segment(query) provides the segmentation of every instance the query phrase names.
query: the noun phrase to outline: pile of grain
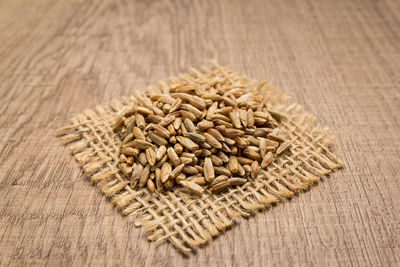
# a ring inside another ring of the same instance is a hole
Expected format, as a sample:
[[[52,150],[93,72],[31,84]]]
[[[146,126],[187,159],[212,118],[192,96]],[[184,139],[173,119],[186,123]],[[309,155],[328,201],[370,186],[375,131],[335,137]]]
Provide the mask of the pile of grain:
[[[159,89],[151,88],[145,93],[135,93],[135,98],[131,100],[131,106],[122,112],[113,128],[121,135],[122,145],[120,151],[120,168],[126,177],[130,177],[132,188],[147,186],[150,191],[165,190],[181,185],[193,194],[201,195],[205,189],[217,194],[230,187],[244,184],[250,179],[254,179],[270,165],[275,158],[289,149],[291,143],[285,140],[285,132],[278,126],[284,118],[279,112],[272,110],[268,103],[257,94],[257,88],[251,89],[241,84],[232,84],[228,79],[220,80],[216,79],[206,84],[192,83],[179,83]]]

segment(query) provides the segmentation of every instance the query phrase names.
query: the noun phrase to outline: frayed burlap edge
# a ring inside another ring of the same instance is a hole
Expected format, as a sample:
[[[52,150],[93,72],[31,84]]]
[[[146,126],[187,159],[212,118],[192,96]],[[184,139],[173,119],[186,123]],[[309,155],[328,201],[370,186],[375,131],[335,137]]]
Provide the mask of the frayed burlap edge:
[[[231,189],[219,195],[206,193],[201,197],[191,197],[178,188],[170,192],[152,193],[146,189],[132,190],[128,181],[118,169],[120,139],[112,130],[111,126],[127,104],[130,98],[124,98],[122,103],[114,99],[109,106],[98,106],[93,110],[86,110],[72,119],[72,125],[59,129],[57,133],[67,145],[76,159],[81,165],[83,170],[124,216],[134,216],[136,226],[144,226],[148,240],[160,242],[168,240],[183,253],[189,253],[192,249],[205,244],[212,238],[216,237],[230,227],[236,217],[248,217],[256,211],[264,209],[272,204],[292,197],[297,193],[305,190],[335,169],[344,165],[332,152],[333,135],[328,128],[313,127],[313,116],[303,110],[297,103],[288,104],[289,97],[264,82],[247,83],[247,77],[240,77],[228,68],[214,63],[212,68],[203,67],[199,70],[191,69],[191,74],[182,74],[175,78],[170,78],[169,82],[216,76],[223,77],[258,88],[262,98],[287,117],[281,127],[287,130],[292,144],[290,151],[275,160],[261,179],[254,180],[242,186]],[[165,88],[166,84],[161,82],[158,87]]]

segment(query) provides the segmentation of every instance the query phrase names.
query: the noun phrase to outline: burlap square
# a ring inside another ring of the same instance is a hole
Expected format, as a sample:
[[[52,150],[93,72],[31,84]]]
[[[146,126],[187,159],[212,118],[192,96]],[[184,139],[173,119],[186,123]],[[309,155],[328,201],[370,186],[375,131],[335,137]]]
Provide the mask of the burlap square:
[[[168,240],[183,253],[188,253],[197,247],[203,245],[229,228],[237,217],[248,217],[257,210],[262,210],[270,205],[292,197],[297,193],[305,190],[325,176],[344,164],[332,153],[333,134],[327,129],[313,126],[313,116],[305,111],[296,103],[288,103],[289,97],[264,82],[249,82],[245,76],[239,76],[228,68],[214,63],[211,68],[203,67],[199,70],[191,69],[189,74],[182,74],[177,77],[169,78],[169,81],[201,79],[205,81],[215,78],[226,78],[250,88],[258,87],[262,98],[287,117],[280,126],[288,132],[292,145],[289,152],[276,159],[268,169],[263,178],[257,179],[218,195],[207,193],[200,197],[192,197],[176,187],[173,191],[152,193],[146,189],[134,190],[130,187],[129,180],[118,168],[120,140],[111,127],[132,96],[121,101],[113,100],[109,106],[98,106],[92,110],[88,109],[73,118],[71,125],[59,129],[57,133],[67,145],[84,171],[123,215],[135,217],[135,225],[144,226],[148,240],[161,242]],[[166,83],[160,82],[158,86],[165,87]]]

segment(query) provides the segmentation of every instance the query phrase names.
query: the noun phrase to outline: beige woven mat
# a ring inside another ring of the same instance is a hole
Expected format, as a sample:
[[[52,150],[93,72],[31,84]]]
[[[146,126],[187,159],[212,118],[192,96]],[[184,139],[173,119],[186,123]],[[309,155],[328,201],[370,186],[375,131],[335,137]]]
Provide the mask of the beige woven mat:
[[[113,99],[110,106],[98,106],[93,110],[87,110],[73,118],[70,126],[59,129],[57,133],[65,141],[84,171],[124,216],[134,216],[136,226],[144,226],[149,240],[159,242],[168,240],[183,253],[188,253],[194,248],[205,244],[211,239],[224,232],[234,221],[236,217],[246,217],[273,204],[292,197],[298,192],[306,190],[321,178],[344,164],[331,152],[333,136],[329,130],[312,126],[313,116],[303,111],[300,105],[288,103],[289,98],[264,82],[248,82],[247,77],[240,77],[228,68],[214,63],[212,68],[203,67],[199,70],[191,69],[190,74],[182,74],[174,78],[169,78],[170,83],[181,79],[187,81],[221,79],[230,79],[235,83],[245,84],[249,89],[256,87],[262,98],[272,104],[275,109],[285,114],[287,118],[280,127],[285,129],[289,134],[292,145],[290,151],[275,160],[263,177],[218,195],[206,193],[201,197],[191,197],[178,188],[170,192],[152,193],[146,189],[134,190],[129,185],[129,180],[118,169],[120,140],[110,127],[130,98],[124,98],[122,103]],[[160,82],[159,86],[166,88],[167,84]]]

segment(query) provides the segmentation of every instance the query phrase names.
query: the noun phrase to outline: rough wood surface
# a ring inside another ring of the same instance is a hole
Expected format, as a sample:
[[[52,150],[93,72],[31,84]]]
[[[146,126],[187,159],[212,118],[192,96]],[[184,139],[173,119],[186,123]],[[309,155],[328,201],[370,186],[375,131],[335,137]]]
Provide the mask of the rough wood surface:
[[[51,266],[104,265],[160,265],[165,266],[200,265],[204,266],[327,265],[395,266],[400,260],[400,188],[398,184],[400,161],[400,126],[399,121],[400,103],[400,1],[317,1],[200,1],[9,1],[0,1],[0,265],[47,265]],[[319,118],[319,123],[332,128],[337,137],[337,154],[346,163],[345,168],[322,182],[314,189],[237,225],[189,258],[185,258],[169,245],[158,246],[145,240],[141,229],[136,229],[130,220],[121,216],[83,175],[65,147],[54,136],[55,129],[64,125],[73,114],[120,97],[153,82],[206,62],[212,57],[238,71],[258,79],[265,79],[291,96]]]

